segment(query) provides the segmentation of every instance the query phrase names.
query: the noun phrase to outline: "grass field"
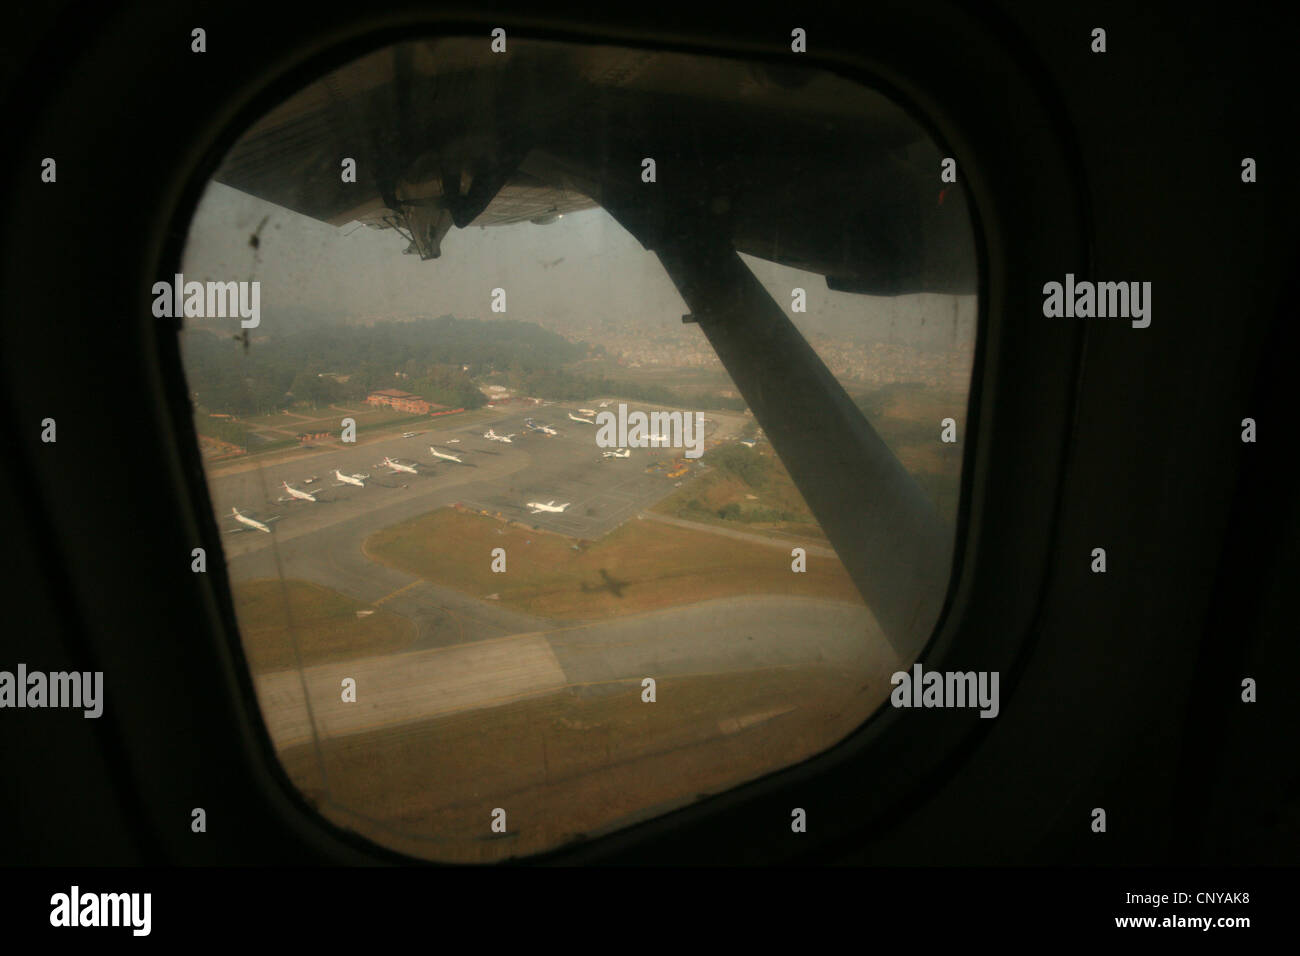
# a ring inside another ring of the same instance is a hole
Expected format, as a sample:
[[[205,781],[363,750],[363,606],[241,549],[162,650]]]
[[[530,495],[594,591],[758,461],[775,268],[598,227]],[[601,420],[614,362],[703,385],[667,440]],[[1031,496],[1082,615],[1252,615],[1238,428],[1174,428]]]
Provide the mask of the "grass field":
[[[654,507],[653,511],[689,520],[761,535],[826,543],[826,535],[809,510],[797,488],[777,456],[769,448],[755,453],[771,462],[772,467],[762,488],[751,487],[737,476],[722,469],[713,469],[700,473]],[[723,517],[718,513],[729,506],[733,506],[740,511],[731,517]],[[772,512],[791,516],[779,520]],[[767,516],[772,520],[753,520]]]
[[[790,552],[704,532],[633,520],[600,540],[574,549],[574,539],[506,524],[492,518],[450,509],[441,509],[372,534],[365,543],[366,554],[393,567],[480,598],[497,593],[502,604],[532,614],[563,621],[592,620],[746,594],[798,595],[860,603],[860,594],[839,562],[825,558],[810,559],[806,573],[792,573]],[[493,548],[506,549],[507,573],[493,573],[490,566]]]
[[[303,666],[407,650],[415,635],[415,624],[402,617],[380,610],[326,588],[303,581],[256,580],[234,586],[233,595],[244,651],[253,674],[293,668],[300,662],[294,653],[294,638]],[[374,611],[358,618],[357,611]]]
[[[950,523],[955,523],[959,503],[962,460],[966,439],[966,392],[941,391],[922,385],[891,385],[868,395],[864,400],[869,420],[903,465],[930,496],[941,516]],[[940,440],[941,421],[951,417],[956,423],[957,443],[945,443]]]
[[[856,397],[873,427],[929,497],[944,520],[954,524],[959,504],[962,460],[965,437],[966,393],[941,391],[918,384],[890,385]],[[759,487],[751,486],[727,468],[715,468],[699,473],[652,510],[696,522],[785,539],[791,536],[825,542],[826,537],[779,458],[768,445],[755,453],[772,463]],[[959,441],[949,444],[940,440],[942,419],[954,418]],[[703,462],[711,461],[707,452]]]
[[[614,684],[598,695],[572,688],[496,708],[320,742],[320,759],[313,745],[296,746],[279,754],[287,774],[326,817],[392,848],[423,857],[460,862],[486,862],[534,852],[660,813],[821,752],[859,725],[888,697],[888,677],[873,679],[810,667],[664,679],[658,683],[656,703],[642,703],[639,683]],[[494,808],[506,810],[506,833],[493,833],[489,826]]]

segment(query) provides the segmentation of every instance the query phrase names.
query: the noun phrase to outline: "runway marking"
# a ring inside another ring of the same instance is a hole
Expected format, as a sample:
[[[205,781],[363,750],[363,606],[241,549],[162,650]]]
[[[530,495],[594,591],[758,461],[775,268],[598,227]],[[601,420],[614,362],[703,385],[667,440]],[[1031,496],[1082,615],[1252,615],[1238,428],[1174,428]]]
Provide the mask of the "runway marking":
[[[422,689],[432,689],[438,701],[412,699],[409,693],[396,700],[386,700],[368,710],[382,714],[378,721],[365,721],[363,712],[350,710],[327,711],[313,724],[305,715],[293,712],[302,705],[302,694],[286,693],[287,688],[276,679],[291,676],[287,671],[257,678],[257,691],[267,729],[277,749],[282,750],[305,743],[314,738],[323,741],[420,723],[470,711],[487,709],[559,692],[622,684],[640,685],[644,678],[638,675],[590,681],[568,682],[552,657],[551,662],[533,661],[527,683],[538,681],[534,686],[520,687],[517,678],[498,673],[480,676],[473,687],[444,688],[427,679]],[[814,661],[662,675],[661,681],[753,675],[805,669],[817,666]],[[336,695],[334,679],[314,682],[310,694],[328,706]],[[503,693],[475,693],[484,685],[514,683]],[[414,655],[436,652],[409,652]],[[308,673],[322,668],[307,668]],[[354,715],[363,719],[347,719]]]
[[[378,607],[392,598],[419,585],[429,583],[423,579],[417,579],[380,598],[372,603],[373,606]]]
[[[310,666],[305,668],[258,675],[253,679],[267,730],[279,750],[303,742],[368,732],[382,726],[411,723],[449,714],[491,706],[564,688],[566,676],[545,638],[521,634],[507,639]],[[357,679],[358,703],[340,703],[339,688],[344,677]]]

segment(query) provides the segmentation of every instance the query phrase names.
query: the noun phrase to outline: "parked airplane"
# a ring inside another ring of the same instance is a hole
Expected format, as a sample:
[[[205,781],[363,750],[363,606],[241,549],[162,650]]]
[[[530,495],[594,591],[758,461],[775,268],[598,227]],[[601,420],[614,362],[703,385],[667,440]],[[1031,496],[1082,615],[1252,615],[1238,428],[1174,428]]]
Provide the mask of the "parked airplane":
[[[576,421],[594,425],[596,423],[592,420],[587,418],[583,418],[576,416],[571,411],[568,415],[569,419]]]
[[[401,437],[404,438],[417,437],[419,433],[417,432],[404,432]]]
[[[581,408],[577,411],[584,415],[593,416],[598,413],[593,409]]]
[[[608,400],[599,403],[599,407],[602,408],[608,407],[612,403]]]
[[[625,459],[630,457],[630,449],[628,448],[621,449],[610,451],[605,451],[603,454],[604,458],[608,459],[613,458]]]
[[[240,533],[247,529],[257,530],[267,533],[272,533],[269,523],[278,519],[279,516],[273,516],[262,521],[257,520],[250,517],[239,512],[237,508],[232,508],[231,516],[238,522],[247,527],[231,529],[226,533]]]
[[[511,443],[515,433],[505,436],[498,436],[491,427],[487,432],[485,432],[483,437],[492,440]]]
[[[429,448],[431,454],[435,457],[459,463],[464,463],[461,457],[451,454],[438,451],[432,444]]]
[[[558,513],[562,512],[568,507],[570,503],[566,503],[562,505],[556,505],[554,499],[548,503],[532,502],[527,503],[527,506],[530,510],[530,514],[536,514],[544,512]]]
[[[344,475],[340,470],[336,469],[336,476],[339,484],[348,484],[360,487],[364,487],[364,479],[368,478],[369,474]]]
[[[525,425],[530,431],[534,431],[553,436],[559,434],[556,430],[547,425],[538,424],[531,418],[525,420]]]
[[[415,466],[402,464],[395,461],[387,456],[379,465],[388,467],[394,471],[415,474],[419,474]]]
[[[280,501],[290,501],[296,499],[315,503],[317,500],[315,496],[308,492],[292,488],[287,482],[282,482],[284,488],[290,497],[277,499]]]

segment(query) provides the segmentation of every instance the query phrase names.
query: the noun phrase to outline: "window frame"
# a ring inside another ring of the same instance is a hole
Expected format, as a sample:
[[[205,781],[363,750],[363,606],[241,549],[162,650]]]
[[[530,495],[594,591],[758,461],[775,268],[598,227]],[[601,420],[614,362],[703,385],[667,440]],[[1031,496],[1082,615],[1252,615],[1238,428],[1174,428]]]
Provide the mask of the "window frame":
[[[891,97],[956,157],[966,185],[979,260],[977,340],[967,419],[956,551],[945,610],[921,658],[929,669],[1000,670],[1006,708],[1048,578],[1079,367],[1082,330],[1042,322],[1037,281],[1067,271],[1088,272],[1091,231],[1075,140],[1044,71],[1006,25],[946,3],[926,1],[912,7],[864,12],[857,32],[810,24],[813,46],[801,65],[833,71]],[[973,713],[901,714],[886,706],[838,745],[808,760],[616,833],[524,859],[530,863],[716,861],[745,846],[751,862],[829,854],[840,841],[878,834],[926,802],[996,724]],[[651,46],[709,55],[778,60],[788,57],[788,33],[730,22],[725,12],[667,28],[647,17],[638,25],[609,14],[556,14],[544,27],[522,8],[475,18],[410,9],[397,13],[358,11],[275,35],[281,56],[212,80],[219,108],[183,127],[183,151],[192,164],[163,173],[153,189],[141,187],[141,224],[156,240],[116,253],[135,263],[130,273],[139,290],[176,270],[199,197],[227,149],[256,119],[305,84],[370,50],[422,33],[481,34],[500,24],[512,35],[562,41]],[[184,527],[210,552],[210,570],[175,595],[170,613],[193,615],[193,639],[221,666],[201,675],[177,665],[177,672],[202,683],[205,700],[227,695],[234,708],[213,708],[214,731],[242,750],[243,771],[257,786],[247,799],[306,856],[333,862],[430,862],[396,853],[338,827],[314,811],[282,771],[264,729],[243,655],[228,582],[219,571],[220,536],[210,508],[173,324],[151,319],[143,292],[123,330],[140,344],[143,374],[137,388],[153,397],[160,452],[169,462],[162,499],[178,507]],[[111,732],[143,745],[130,770],[137,797],[148,806],[197,802],[179,776],[185,761],[209,759],[202,751],[169,763],[177,743],[144,696],[122,703]],[[164,19],[133,10],[112,24],[175,44],[183,40]],[[88,641],[102,659],[115,659],[117,634],[82,612]],[[32,464],[53,499],[68,482],[49,461]],[[183,841],[152,818],[160,852],[180,856]],[[983,81],[1009,74],[997,89],[1008,99],[992,105],[974,96]],[[792,838],[787,821],[794,805],[809,809],[810,832]],[[165,651],[173,636],[163,630],[140,637],[141,651]],[[134,80],[140,92],[158,79],[145,63]],[[235,25],[243,10],[231,9],[213,22]],[[1015,155],[1034,156],[1032,171],[1016,165]],[[109,568],[103,586],[130,576]],[[78,596],[81,606],[95,606],[84,586]],[[118,39],[108,30],[100,51]],[[875,841],[888,859],[888,841]]]

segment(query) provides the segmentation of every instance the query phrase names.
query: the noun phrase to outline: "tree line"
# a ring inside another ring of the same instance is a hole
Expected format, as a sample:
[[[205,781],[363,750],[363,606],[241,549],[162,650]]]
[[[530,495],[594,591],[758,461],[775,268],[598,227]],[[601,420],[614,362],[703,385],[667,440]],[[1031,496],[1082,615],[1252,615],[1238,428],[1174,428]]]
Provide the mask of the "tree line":
[[[705,390],[683,392],[650,383],[622,382],[602,376],[586,376],[566,370],[563,366],[591,355],[594,349],[527,322],[468,320],[445,316],[435,319],[378,323],[370,326],[293,323],[284,332],[260,337],[245,347],[242,338],[202,327],[188,328],[181,333],[184,362],[195,405],[206,412],[249,417],[277,412],[295,405],[318,407],[363,400],[375,390],[397,388],[445,407],[475,409],[488,402],[477,382],[502,382],[518,394],[560,401],[582,401],[597,395],[614,395],[672,406],[742,410],[746,403]]]

